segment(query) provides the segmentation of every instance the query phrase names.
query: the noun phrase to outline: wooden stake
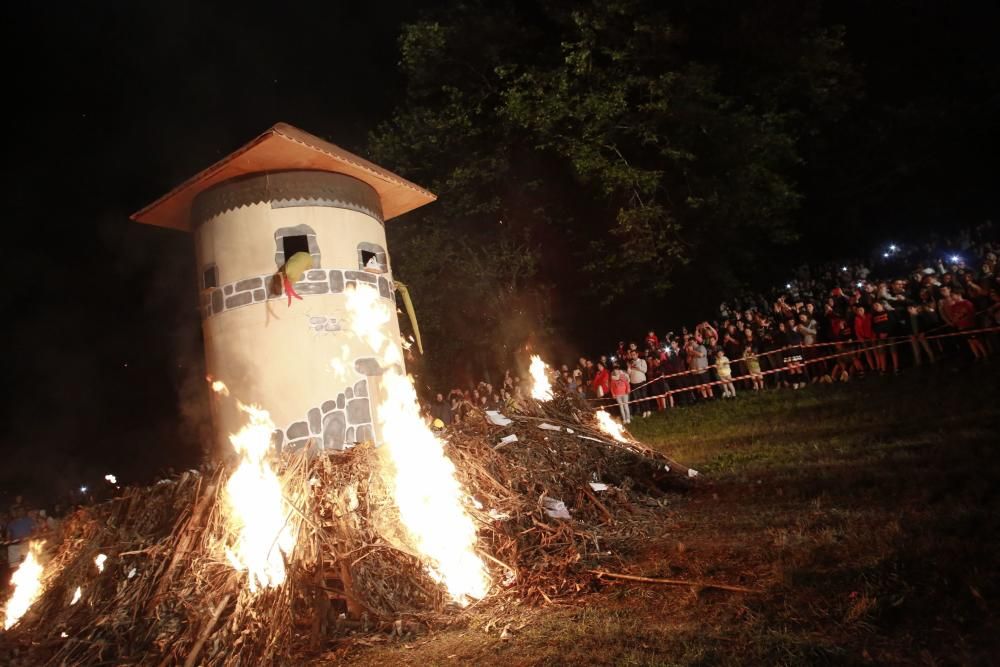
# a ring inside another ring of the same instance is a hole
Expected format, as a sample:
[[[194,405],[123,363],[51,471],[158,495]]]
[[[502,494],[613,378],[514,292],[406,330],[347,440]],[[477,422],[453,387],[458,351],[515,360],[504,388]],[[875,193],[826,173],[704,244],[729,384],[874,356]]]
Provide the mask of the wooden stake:
[[[717,589],[738,592],[760,594],[761,590],[737,586],[700,581],[655,578],[609,572],[600,570],[588,570],[588,572],[603,577],[633,581],[644,583],[707,588]]]
[[[184,667],[193,667],[205,643],[218,621],[230,598],[230,594],[226,594],[222,599],[213,612],[212,616],[196,642],[184,663]]]

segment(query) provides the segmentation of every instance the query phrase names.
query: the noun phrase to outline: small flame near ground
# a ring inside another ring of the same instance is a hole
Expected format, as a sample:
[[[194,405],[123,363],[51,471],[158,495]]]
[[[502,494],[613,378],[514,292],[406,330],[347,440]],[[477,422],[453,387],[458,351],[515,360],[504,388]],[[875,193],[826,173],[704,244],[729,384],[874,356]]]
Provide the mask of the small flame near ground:
[[[103,573],[105,561],[107,560],[107,556],[104,554],[99,554],[95,559],[95,564],[97,568],[99,573]]]
[[[237,433],[230,436],[230,440],[240,458],[240,465],[225,484],[229,526],[236,532],[236,540],[226,552],[227,558],[235,569],[248,572],[248,587],[251,592],[256,592],[261,588],[275,587],[283,583],[286,575],[283,554],[290,555],[296,543],[295,532],[288,520],[290,511],[284,499],[280,482],[266,458],[274,425],[267,411],[240,403],[239,408],[249,416],[249,422]]]
[[[531,355],[530,360],[529,372],[532,380],[531,396],[536,400],[545,401],[549,401],[553,399],[552,387],[548,375],[548,366],[544,363],[539,355]]]
[[[82,596],[82,589],[79,585],[75,590],[72,598],[70,604],[72,606],[78,603]]]
[[[402,523],[433,578],[443,584],[453,599],[463,604],[470,598],[479,599],[486,595],[491,583],[485,567],[476,550],[477,535],[475,524],[463,505],[466,493],[456,478],[454,465],[444,452],[443,444],[431,431],[421,418],[415,390],[411,379],[401,372],[402,354],[395,340],[386,335],[392,312],[375,289],[359,286],[347,293],[348,328],[369,346],[385,369],[380,381],[380,399],[375,397],[382,442],[391,464],[386,471]]]
[[[43,568],[40,562],[40,557],[44,541],[31,541],[29,545],[29,551],[25,559],[18,567],[11,577],[11,581],[14,591],[7,603],[4,622],[4,629],[8,630],[23,616],[42,592],[41,579]]]
[[[609,413],[602,409],[596,412],[597,423],[601,431],[613,438],[614,440],[625,443],[629,442],[624,433],[624,429],[623,425],[613,420]]]

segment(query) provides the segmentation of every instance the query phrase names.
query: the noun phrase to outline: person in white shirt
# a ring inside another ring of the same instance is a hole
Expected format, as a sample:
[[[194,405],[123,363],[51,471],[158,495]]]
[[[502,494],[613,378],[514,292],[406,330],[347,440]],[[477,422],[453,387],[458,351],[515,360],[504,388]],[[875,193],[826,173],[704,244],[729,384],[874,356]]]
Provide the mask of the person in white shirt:
[[[647,365],[644,358],[640,357],[636,350],[629,352],[629,361],[628,372],[630,384],[632,388],[631,398],[635,402],[636,410],[643,418],[648,417],[651,413],[647,399],[649,389],[645,386],[646,380]]]

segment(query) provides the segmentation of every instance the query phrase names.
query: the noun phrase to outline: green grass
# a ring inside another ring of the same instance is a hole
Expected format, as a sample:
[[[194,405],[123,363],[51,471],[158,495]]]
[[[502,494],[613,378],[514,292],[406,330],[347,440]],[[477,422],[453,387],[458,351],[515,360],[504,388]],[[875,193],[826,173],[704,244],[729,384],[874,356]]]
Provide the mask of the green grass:
[[[420,638],[409,649],[394,645],[354,652],[347,657],[360,664],[463,664],[546,665],[573,664],[658,665],[777,664],[991,664],[1000,654],[1000,573],[1000,380],[993,366],[956,371],[941,369],[849,384],[741,395],[737,400],[670,411],[632,424],[633,434],[703,473],[694,489],[670,502],[661,532],[628,568],[644,575],[735,583],[761,589],[759,596],[641,585],[621,585],[531,612],[510,641],[499,641],[496,627],[487,632],[474,624]]]

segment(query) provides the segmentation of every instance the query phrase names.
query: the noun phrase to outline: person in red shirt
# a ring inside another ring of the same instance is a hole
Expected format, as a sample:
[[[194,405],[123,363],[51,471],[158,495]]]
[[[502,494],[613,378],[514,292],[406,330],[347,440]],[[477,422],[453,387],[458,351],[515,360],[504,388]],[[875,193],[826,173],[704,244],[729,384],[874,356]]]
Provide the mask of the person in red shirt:
[[[631,421],[631,415],[628,400],[631,387],[630,386],[628,374],[621,370],[621,369],[616,363],[610,378],[610,388],[611,394],[615,399],[619,406],[623,423],[628,425]]]
[[[595,396],[599,398],[604,398],[610,394],[610,375],[607,369],[603,363],[598,362],[597,369],[592,382],[592,388]]]
[[[968,300],[958,291],[952,291],[949,297],[949,311],[953,326],[961,333],[975,328],[975,308],[972,302]],[[966,339],[976,361],[985,360],[988,356],[987,350],[976,333],[966,334]]]
[[[888,372],[887,355],[887,348],[891,355],[893,370],[895,374],[899,374],[899,364],[898,353],[894,344],[891,340],[892,328],[892,321],[883,301],[875,301],[872,306],[873,312],[871,316],[872,328],[875,341],[875,352],[879,373],[884,375]]]
[[[659,351],[660,345],[659,340],[655,332],[651,330],[648,333],[645,339],[645,344],[648,349],[655,351]]]
[[[855,307],[854,330],[854,337],[859,345],[859,350],[863,352],[869,368],[873,370],[877,368],[877,364],[872,350],[872,346],[874,339],[874,333],[872,327],[872,319],[871,315],[865,312],[864,306],[859,305]]]

